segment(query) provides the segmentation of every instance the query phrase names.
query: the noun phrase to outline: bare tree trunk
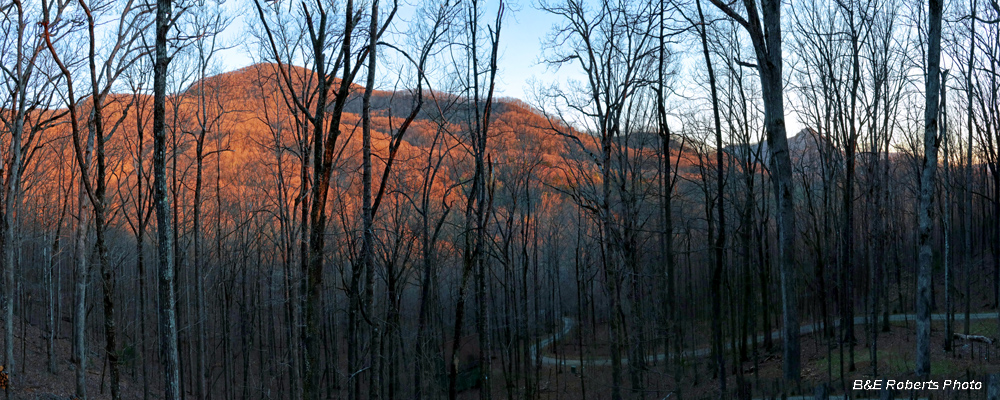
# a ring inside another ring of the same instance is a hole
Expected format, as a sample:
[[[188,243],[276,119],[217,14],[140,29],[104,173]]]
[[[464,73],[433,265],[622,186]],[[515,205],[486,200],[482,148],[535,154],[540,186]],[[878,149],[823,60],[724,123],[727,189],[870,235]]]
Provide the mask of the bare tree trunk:
[[[47,365],[48,373],[57,374],[55,347],[57,315],[56,314],[56,307],[59,297],[56,292],[54,277],[55,267],[55,259],[60,249],[59,243],[62,224],[62,217],[60,217],[56,232],[52,240],[52,244],[50,248],[46,248],[46,269],[47,307],[47,342],[46,346],[48,359]],[[65,207],[62,214],[65,215]]]
[[[5,367],[4,371],[7,375],[9,380],[13,380],[17,371],[14,353],[14,311],[13,304],[15,297],[15,283],[14,276],[16,245],[17,238],[16,231],[17,211],[20,205],[20,187],[22,137],[24,126],[24,111],[25,82],[21,81],[16,83],[18,88],[15,97],[19,104],[19,109],[9,144],[7,165],[8,173],[4,182],[3,205],[3,213],[0,217],[2,233],[0,233],[0,251],[2,259],[3,289],[2,293],[5,340],[4,355]],[[5,385],[5,393],[10,399],[10,385]],[[18,71],[22,69],[21,60],[18,60]],[[19,29],[23,31],[22,26],[19,22]],[[22,74],[17,79],[24,79]],[[20,54],[21,47],[17,46]]]
[[[951,223],[951,169],[950,148],[947,121],[947,99],[946,95],[948,71],[944,70],[941,77],[940,124],[939,140],[943,140],[944,160],[945,160],[943,190],[943,234],[944,248],[942,256],[945,278],[944,286],[945,296],[945,336],[944,351],[952,351],[953,315],[953,300],[951,294],[952,279],[951,250],[950,241],[952,224]]]
[[[780,68],[772,74],[761,72],[761,77],[768,76],[766,84],[761,86],[769,88],[761,92],[765,94],[765,110],[771,109],[764,118],[768,134],[768,142],[773,164],[773,175],[779,211],[777,221],[778,225],[782,308],[783,340],[783,374],[785,381],[796,382],[800,379],[800,352],[798,303],[797,299],[798,275],[795,254],[795,240],[796,236],[794,200],[793,194],[791,166],[783,116],[784,115],[781,90],[782,84]],[[780,50],[770,48],[769,53],[777,52],[780,58]],[[772,32],[769,37],[780,37],[780,33]],[[771,24],[778,25],[776,18]],[[773,26],[772,31],[781,29]],[[780,61],[774,64],[780,65]]]
[[[350,295],[364,298],[365,313],[370,324],[369,328],[369,398],[379,398],[380,374],[377,370],[381,362],[380,345],[381,327],[379,321],[375,321],[374,304],[374,277],[375,273],[374,258],[374,233],[372,209],[372,185],[371,96],[374,88],[377,63],[378,0],[373,0],[371,6],[371,16],[369,28],[368,47],[368,60],[366,84],[362,100],[363,162],[363,199],[362,203],[363,235],[360,271],[354,271],[365,276],[365,289],[363,293],[352,291]],[[354,343],[353,346],[357,346],[361,343]]]
[[[717,194],[718,231],[715,243],[711,243],[714,249],[714,266],[711,279],[712,295],[712,335],[713,351],[722,397],[727,397],[727,387],[726,383],[727,371],[725,365],[725,361],[721,321],[722,281],[725,262],[725,220],[724,197],[724,160],[722,142],[721,122],[715,73],[709,51],[707,37],[707,27],[699,0],[696,5],[698,11],[700,26],[698,30],[700,36],[703,54],[707,69],[710,89],[714,122],[715,139]],[[709,242],[713,239],[713,228],[711,218],[709,218]]]
[[[205,284],[208,266],[205,262],[202,213],[204,162],[206,157],[213,154],[219,158],[222,150],[221,146],[208,153],[204,152],[207,133],[219,130],[219,123],[226,111],[218,100],[214,111],[216,115],[209,115],[208,96],[206,89],[207,71],[211,60],[216,53],[215,38],[228,22],[222,19],[221,14],[208,14],[208,23],[202,23],[196,19],[196,28],[200,36],[195,44],[198,54],[198,92],[196,118],[198,128],[193,134],[195,142],[195,180],[192,225],[194,253],[192,270],[195,282],[195,320],[194,324],[195,342],[195,372],[194,383],[196,396],[200,399],[210,397],[209,377],[206,357],[208,356],[206,332],[208,319],[205,301]],[[218,95],[219,86],[207,89]],[[280,194],[284,200],[284,191],[279,189]],[[279,182],[284,177],[279,175]],[[208,10],[209,13],[218,10]],[[222,132],[215,132],[217,136]],[[281,161],[279,156],[279,170]]]
[[[166,81],[170,59],[167,52],[167,35],[172,23],[172,2],[168,0],[157,0],[154,77],[154,99],[153,122],[154,144],[153,164],[154,172],[154,199],[157,222],[157,234],[159,273],[158,280],[159,302],[158,307],[161,355],[161,360],[164,370],[164,398],[174,400],[180,398],[178,359],[176,313],[176,304],[174,280],[173,238],[171,232],[171,219],[167,190],[166,159],[166,126],[165,122],[166,100]]]
[[[437,276],[434,263],[435,248],[438,234],[450,211],[450,205],[444,204],[445,210],[432,228],[430,221],[430,198],[433,185],[441,161],[445,155],[440,155],[436,166],[433,157],[435,148],[442,133],[442,129],[438,129],[434,140],[428,152],[427,162],[421,196],[421,221],[422,225],[421,238],[422,273],[416,337],[417,341],[415,350],[416,356],[416,362],[414,368],[414,396],[416,400],[421,400],[425,392],[423,381],[423,376],[435,366],[426,359],[432,354],[435,347],[430,345],[431,337],[428,332],[432,323],[431,312],[437,307]]]
[[[474,160],[474,173],[470,190],[467,196],[465,215],[464,245],[462,252],[462,272],[456,308],[456,314],[449,365],[449,378],[448,389],[449,399],[453,400],[457,398],[459,354],[465,309],[468,282],[471,274],[476,273],[476,291],[481,294],[484,289],[483,278],[479,275],[484,273],[483,249],[485,238],[485,225],[490,206],[487,196],[488,173],[487,168],[487,144],[496,78],[500,34],[505,5],[503,1],[499,3],[495,21],[488,38],[491,51],[486,83],[488,88],[480,87],[479,73],[480,61],[476,49],[478,45],[477,34],[480,28],[479,21],[479,1],[473,0],[468,10],[470,17],[468,23],[471,45],[468,61],[472,69],[470,86],[472,98],[465,106],[473,106],[473,112],[469,124],[472,156]],[[482,336],[481,350],[479,356],[481,382],[489,382],[490,366],[489,354],[484,354],[482,347],[489,344],[485,329],[486,316],[481,308],[477,308],[477,330]],[[485,298],[479,295],[481,305]],[[489,391],[489,385],[485,385],[485,390]]]
[[[0,252],[2,256],[3,291],[2,293],[5,340],[4,355],[5,367],[4,371],[7,375],[9,380],[13,379],[17,371],[14,353],[14,311],[13,304],[15,297],[15,283],[14,276],[16,245],[17,240],[16,229],[17,210],[20,205],[20,193],[21,142],[24,126],[24,82],[17,82],[19,94],[14,97],[19,98],[19,111],[9,146],[8,174],[4,182],[3,205],[3,213],[0,219],[2,226],[0,236]],[[5,389],[8,399],[10,396],[9,385],[5,385]],[[19,59],[18,70],[22,66]]]
[[[76,395],[82,399],[87,399],[86,384],[86,343],[85,339],[86,333],[86,291],[88,283],[89,269],[89,248],[86,244],[89,227],[89,218],[90,214],[85,205],[87,201],[86,192],[82,182],[86,177],[80,176],[81,182],[78,189],[77,204],[78,221],[75,234],[76,246],[76,266],[75,271],[73,332],[74,356],[76,371]],[[93,143],[93,136],[89,135],[86,154],[84,158],[86,167],[81,169],[89,172]]]
[[[293,382],[293,393],[301,392],[301,398],[305,399],[304,388],[305,384],[304,377],[304,351],[302,339],[305,335],[304,326],[302,322],[304,305],[303,300],[304,276],[291,273],[296,279],[290,292],[296,294],[294,303],[292,307],[292,323],[297,339],[292,351],[293,364],[291,378]],[[301,205],[299,227],[299,258],[300,268],[303,272],[307,270],[309,261],[309,209],[310,192],[309,185],[311,181],[309,176],[310,152],[308,139],[303,139],[302,152],[300,167],[300,186],[299,200]],[[307,137],[307,128],[303,127],[302,137]]]
[[[140,341],[140,355],[142,366],[143,400],[149,400],[149,389],[150,385],[149,381],[148,360],[149,356],[148,349],[148,341],[146,333],[147,322],[146,317],[146,293],[147,295],[144,245],[145,227],[143,211],[138,212],[139,225],[142,226],[136,236],[136,243],[137,259],[136,263],[139,285],[139,304],[140,326],[139,331],[141,336]],[[141,190],[142,182],[141,166],[139,169],[138,198],[139,209],[141,210],[145,208],[142,198]],[[137,163],[142,163],[141,158]]]
[[[940,53],[942,10],[942,0],[929,0],[928,29],[928,49],[925,81],[924,152],[920,182],[920,196],[918,212],[919,234],[919,245],[917,293],[917,309],[916,374],[925,379],[930,373],[930,314],[932,278],[931,274],[933,253],[931,239],[933,222],[931,214],[937,164],[937,153],[939,144],[938,131],[938,113],[940,85]]]
[[[844,189],[842,193],[843,221],[841,237],[844,310],[844,318],[842,324],[844,335],[843,339],[849,347],[849,360],[848,371],[855,371],[855,347],[856,341],[854,318],[855,297],[854,293],[855,254],[854,190],[856,174],[856,157],[858,136],[856,119],[858,94],[858,89],[861,82],[859,49],[861,45],[858,30],[854,20],[855,4],[851,3],[847,6],[838,2],[845,11],[849,20],[849,25],[851,45],[851,74],[850,101],[848,113],[849,119],[845,122],[849,125],[844,129],[847,136],[845,146],[845,174]]]
[[[798,269],[796,264],[795,247],[796,232],[792,172],[784,115],[782,64],[781,2],[777,0],[762,0],[759,10],[754,0],[747,0],[743,3],[747,18],[742,17],[721,0],[710,0],[713,4],[745,28],[750,36],[754,46],[761,83],[761,90],[764,106],[764,122],[770,155],[771,173],[777,204],[778,245],[779,249],[783,330],[783,374],[786,384],[800,381],[800,332],[797,295],[798,281]]]
[[[965,305],[964,334],[969,335],[971,322],[971,272],[973,260],[972,235],[972,176],[972,153],[975,124],[974,124],[973,87],[973,72],[975,56],[976,36],[975,30],[977,1],[973,0],[971,4],[970,33],[970,41],[966,80],[967,100],[967,139],[965,171],[964,210],[965,219],[964,230],[964,249],[965,255],[964,264],[965,286]]]
[[[206,275],[203,270],[207,267],[203,264],[201,229],[201,209],[203,178],[203,166],[204,156],[203,152],[204,132],[197,140],[196,147],[196,180],[194,196],[193,232],[194,240],[194,261],[196,308],[196,319],[195,324],[197,345],[195,388],[197,397],[203,399],[208,397],[208,389],[206,363],[206,329],[207,317],[204,302],[204,282]]]
[[[104,316],[105,354],[110,370],[111,399],[120,399],[118,354],[116,340],[115,304],[115,277],[108,260],[108,251],[106,241],[106,174],[105,133],[103,107],[104,96],[100,89],[96,59],[97,55],[96,50],[95,19],[90,9],[82,1],[81,3],[87,17],[87,25],[89,36],[89,62],[92,93],[91,121],[88,125],[95,139],[96,151],[96,184],[90,199],[93,206],[96,236],[96,248],[102,277]],[[86,183],[89,178],[84,171],[81,177]],[[89,193],[91,188],[85,184]]]
[[[37,45],[32,51],[26,41],[31,40],[31,34],[25,30],[31,23],[26,16],[25,10],[20,0],[13,0],[6,8],[4,15],[9,30],[12,25],[16,25],[15,39],[11,42],[4,41],[5,50],[13,59],[14,65],[4,65],[0,66],[7,81],[5,88],[9,89],[6,98],[10,99],[10,108],[3,111],[5,117],[0,117],[9,139],[8,147],[5,151],[6,158],[0,166],[3,208],[0,214],[0,271],[1,276],[0,294],[4,323],[4,372],[10,381],[4,387],[7,398],[12,397],[10,382],[14,382],[17,371],[17,365],[14,356],[14,302],[16,290],[15,274],[18,233],[16,232],[18,215],[22,200],[21,187],[21,179],[26,163],[23,152],[26,138],[30,143],[32,135],[25,136],[25,125],[38,103],[33,104],[27,87],[35,70],[35,61],[43,49]],[[47,21],[48,13],[43,23],[48,34]],[[16,16],[8,14],[16,9]],[[7,116],[13,116],[13,121],[7,120]],[[6,53],[3,62],[8,60]],[[6,168],[6,176],[2,175]]]
[[[657,285],[660,289],[660,295],[663,306],[660,317],[660,329],[664,337],[663,350],[665,354],[669,354],[671,343],[674,347],[674,355],[677,366],[681,365],[680,335],[679,330],[680,325],[677,321],[676,305],[675,262],[673,230],[672,200],[673,192],[673,176],[671,172],[671,159],[670,148],[671,134],[667,121],[665,102],[664,71],[666,58],[664,9],[664,0],[660,0],[659,8],[659,47],[657,75],[657,122],[662,144],[663,167],[661,176],[663,226],[661,235],[664,254],[663,271],[659,273],[663,282]],[[676,385],[681,374],[675,372],[674,376]],[[664,368],[669,365],[668,357],[664,358]]]
[[[110,381],[112,399],[120,399],[119,386],[120,376],[116,338],[115,305],[114,301],[115,291],[115,278],[108,260],[108,251],[106,241],[106,226],[105,213],[106,191],[106,167],[104,145],[105,137],[102,126],[99,100],[95,100],[93,125],[96,132],[97,154],[97,183],[95,193],[94,209],[95,215],[96,245],[101,271],[104,295],[103,300],[104,312],[105,352],[110,370]]]

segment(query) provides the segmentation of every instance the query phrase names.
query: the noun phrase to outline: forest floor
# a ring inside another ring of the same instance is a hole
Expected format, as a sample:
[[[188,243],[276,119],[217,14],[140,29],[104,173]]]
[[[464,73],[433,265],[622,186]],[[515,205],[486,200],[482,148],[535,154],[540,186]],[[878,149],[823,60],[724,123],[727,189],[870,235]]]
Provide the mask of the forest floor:
[[[588,398],[603,398],[610,394],[612,372],[606,350],[591,346],[584,350],[584,362],[577,355],[581,350],[576,345],[576,321],[565,317],[559,331],[541,340],[532,354],[539,354],[543,367],[539,374],[539,386],[547,389],[543,398],[561,399],[580,398],[585,391]],[[851,346],[838,347],[836,342],[823,337],[817,323],[802,326],[802,382],[791,393],[811,395],[818,384],[826,383],[833,394],[842,394],[851,388],[856,379],[874,380],[870,335],[860,317],[855,328],[855,344],[851,358]],[[944,352],[944,314],[935,314],[931,334],[932,379],[943,383],[946,379],[983,382],[981,391],[965,391],[917,392],[918,397],[932,394],[935,398],[985,398],[986,374],[1000,372],[1000,345],[956,340],[953,352]],[[686,351],[681,365],[665,366],[663,354],[647,356],[642,386],[647,398],[719,398],[719,380],[709,359],[710,350],[706,348]],[[878,330],[877,353],[878,379],[915,380],[915,323],[913,314],[891,315],[888,332]],[[769,352],[761,349],[755,361],[751,354],[736,367],[732,353],[727,353],[727,390],[735,395],[739,383],[754,396],[778,395],[782,364],[780,333],[773,334],[774,346]],[[994,337],[997,330],[997,312],[971,314],[970,334]],[[633,387],[628,365],[623,365],[622,378],[626,393]],[[958,314],[955,321],[955,332],[964,333],[964,315]],[[879,394],[853,391],[852,395],[857,397],[874,396]],[[588,332],[599,337],[599,333]]]
[[[574,319],[564,318],[558,332],[542,338],[533,352],[543,364],[536,375],[539,399],[609,399],[612,387],[610,362],[604,354],[608,351],[592,345],[586,349],[585,363],[579,360],[575,336],[581,330]],[[20,399],[71,399],[75,392],[74,366],[67,355],[71,353],[67,327],[55,341],[56,373],[49,372],[47,366],[46,338],[44,329],[18,320],[15,324],[15,352],[18,368],[11,394]],[[850,346],[840,347],[815,332],[816,328],[802,329],[802,384],[792,393],[811,395],[817,384],[828,383],[833,394],[844,394],[844,388],[851,388],[855,379],[873,379],[868,334],[864,325],[855,326],[854,371],[850,367]],[[666,366],[662,355],[651,356],[644,367],[643,389],[648,399],[699,399],[718,398],[719,382],[710,361],[708,348],[688,351],[679,369],[673,362]],[[984,390],[935,394],[934,398],[985,398],[986,374],[1000,372],[1000,346],[957,340],[953,352],[943,352],[944,321],[937,319],[932,324],[932,379],[940,381],[947,379],[976,380],[983,382]],[[914,370],[915,324],[911,314],[892,316],[889,332],[879,332],[877,357],[880,379],[915,380]],[[741,379],[757,397],[776,394],[782,366],[780,340],[775,340],[773,348],[734,366],[732,354],[727,358],[727,388],[733,392]],[[87,371],[87,391],[90,399],[109,399],[108,377],[99,348],[92,346],[89,350],[91,363]],[[131,365],[123,366],[121,381],[122,397],[132,399],[142,397],[142,382]],[[973,314],[969,333],[994,337],[998,326],[995,312]],[[493,387],[496,399],[519,399],[523,388],[505,387],[502,372],[497,365],[493,375]],[[623,389],[627,397],[633,386],[630,378],[629,367],[625,365],[622,372]],[[955,323],[955,332],[964,332],[963,316],[958,314]],[[461,398],[478,398],[476,389],[462,393]],[[602,337],[585,326],[583,331]],[[866,394],[854,392],[859,397]]]
[[[15,322],[15,357],[17,369],[10,392],[14,399],[40,399],[44,400],[71,399],[75,397],[75,366],[69,358],[72,344],[68,336],[69,330],[65,328],[55,340],[55,374],[48,370],[47,336],[45,330],[18,318]],[[90,363],[87,367],[86,374],[87,394],[89,399],[110,399],[109,372],[106,367],[105,357],[101,356],[103,348],[93,347],[88,349]],[[131,376],[132,368],[127,365],[122,368],[120,383],[122,398],[129,399],[142,398],[142,384],[138,375]]]

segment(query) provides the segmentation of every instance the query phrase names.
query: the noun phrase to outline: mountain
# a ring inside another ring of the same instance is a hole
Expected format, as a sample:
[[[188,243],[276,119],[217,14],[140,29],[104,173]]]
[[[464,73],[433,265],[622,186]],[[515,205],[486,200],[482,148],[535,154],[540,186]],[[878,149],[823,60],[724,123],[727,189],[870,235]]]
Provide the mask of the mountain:
[[[196,143],[205,124],[203,148],[203,190],[213,193],[218,182],[221,207],[250,208],[283,198],[286,204],[294,204],[300,184],[300,160],[312,152],[304,152],[310,130],[303,131],[303,115],[290,112],[296,104],[282,89],[284,78],[275,64],[259,64],[197,80],[167,99],[168,173],[179,182],[171,195],[190,203],[197,166]],[[472,107],[451,94],[425,91],[424,104],[399,146],[388,189],[411,194],[421,189],[428,168],[438,168],[432,187],[435,196],[455,201],[462,191],[456,189],[471,176],[471,160],[463,143],[468,142],[467,126]],[[565,139],[549,132],[549,120],[526,104],[516,99],[498,99],[494,105],[487,152],[499,187],[515,182],[557,186],[566,184],[564,174],[572,162],[585,163],[585,154],[568,145]],[[135,213],[134,190],[141,161],[144,180],[150,180],[152,139],[151,122],[152,98],[148,94],[116,94],[107,96],[105,114],[110,132],[106,143],[109,169],[109,197],[128,214]],[[77,171],[68,124],[60,122],[43,132],[38,163],[26,173],[27,194],[54,198],[67,187]],[[338,191],[332,207],[348,207],[360,193],[361,143],[361,86],[353,85],[343,116],[334,165],[333,190]],[[415,103],[412,91],[375,91],[372,96],[373,114],[373,162],[376,187],[380,182],[392,137]],[[315,78],[308,69],[289,66],[287,78],[297,92]],[[315,93],[304,94],[310,112],[314,109]],[[90,102],[80,103],[80,115],[89,115]]]
[[[828,149],[836,149],[836,146],[826,138],[822,137],[818,132],[811,128],[805,128],[788,138],[789,151],[793,162],[805,165],[816,165],[821,159],[821,151],[824,146]],[[748,145],[742,144],[735,144],[726,147],[726,151],[738,159],[753,158],[759,157],[761,162],[765,165],[769,164],[770,151],[766,140]]]

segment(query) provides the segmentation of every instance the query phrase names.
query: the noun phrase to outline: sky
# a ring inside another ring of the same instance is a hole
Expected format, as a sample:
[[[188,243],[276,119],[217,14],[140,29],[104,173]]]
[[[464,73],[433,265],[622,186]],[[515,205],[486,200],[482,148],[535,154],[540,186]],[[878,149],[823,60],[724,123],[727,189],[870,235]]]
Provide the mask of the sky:
[[[558,17],[539,9],[536,0],[508,1],[501,36],[501,52],[498,62],[498,73],[497,92],[498,96],[518,98],[532,105],[532,86],[539,85],[564,84],[570,80],[586,80],[576,64],[564,65],[561,69],[556,70],[542,62],[544,42],[549,34],[560,21]],[[220,59],[223,71],[231,71],[253,64],[252,60],[248,53],[251,42],[246,34],[247,24],[259,24],[252,0],[228,1],[226,5],[234,16],[234,21],[222,35],[228,42],[239,44],[222,52]],[[786,97],[786,120],[789,138],[804,128],[788,105]],[[408,20],[420,0],[400,0],[400,9],[397,15],[399,23]],[[496,6],[495,2],[487,2],[487,18],[491,24]],[[689,59],[683,62],[687,67],[699,61]],[[392,89],[389,87],[375,87],[379,89]]]
[[[551,83],[556,77],[579,76],[580,74],[565,68],[557,74],[551,69],[541,63],[542,41],[558,21],[556,17],[537,9],[533,1],[512,2],[508,7],[501,33],[501,52],[498,62],[498,72],[497,93],[501,96],[512,97],[528,101],[531,90],[529,83],[536,80],[543,83]],[[246,29],[247,25],[257,23],[257,16],[250,1],[240,1],[227,4],[234,16],[234,21],[222,35],[228,42],[240,44],[222,52],[220,59],[224,71],[232,71],[252,64],[253,60],[248,54]],[[399,18],[407,19],[414,6],[402,4],[408,0],[402,0],[400,6]],[[489,4],[488,15],[495,13],[495,4]]]

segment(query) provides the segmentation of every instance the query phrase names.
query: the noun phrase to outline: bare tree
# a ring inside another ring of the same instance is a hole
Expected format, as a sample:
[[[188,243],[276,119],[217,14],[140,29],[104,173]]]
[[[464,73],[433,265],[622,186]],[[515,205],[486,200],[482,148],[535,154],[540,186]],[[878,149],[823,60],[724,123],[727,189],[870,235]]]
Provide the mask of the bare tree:
[[[467,95],[464,106],[473,108],[465,122],[469,142],[467,146],[473,158],[474,168],[470,188],[466,194],[462,254],[462,267],[458,293],[448,369],[449,379],[448,391],[449,399],[457,399],[458,389],[459,357],[469,279],[472,273],[476,273],[476,291],[479,304],[477,311],[477,330],[480,340],[480,371],[484,374],[481,379],[487,384],[482,396],[489,398],[490,347],[486,324],[488,320],[485,308],[486,265],[484,252],[487,218],[491,204],[487,187],[490,183],[492,166],[488,166],[487,146],[498,66],[500,36],[504,15],[504,1],[499,2],[493,26],[488,26],[487,46],[482,47],[489,50],[488,64],[484,67],[480,59],[478,35],[483,28],[480,24],[481,13],[478,0],[473,0],[465,9],[467,15],[465,20],[468,38],[468,49],[463,60],[471,71],[462,71],[466,78],[464,84]]]
[[[155,37],[153,128],[154,142],[153,158],[154,186],[154,201],[157,220],[159,315],[159,330],[161,354],[161,362],[164,369],[164,397],[171,400],[180,399],[177,336],[176,307],[174,272],[173,244],[171,230],[171,218],[167,188],[166,161],[166,83],[169,65],[171,58],[168,53],[168,34],[175,19],[171,0],[156,0]]]
[[[711,283],[712,289],[712,322],[713,350],[722,396],[727,396],[726,380],[728,373],[725,366],[725,361],[721,322],[722,316],[721,303],[723,294],[721,289],[725,263],[725,246],[726,236],[724,197],[724,149],[722,143],[722,131],[718,93],[715,73],[709,50],[708,39],[708,28],[702,9],[700,0],[696,4],[698,15],[698,23],[696,28],[701,41],[703,55],[708,75],[713,115],[713,125],[715,137],[716,169],[716,204],[718,215],[717,232],[710,215],[708,229],[710,242],[714,241],[713,245],[714,251]]]
[[[362,15],[351,0],[343,6],[344,18],[339,49],[332,58],[327,52],[331,46],[331,40],[336,34],[328,22],[333,5],[319,2],[313,5],[301,3],[302,15],[306,21],[315,77],[316,93],[315,110],[309,110],[301,98],[290,96],[295,105],[312,126],[313,144],[313,164],[309,219],[311,224],[310,231],[308,263],[304,272],[306,281],[304,310],[305,328],[302,335],[305,351],[303,396],[310,399],[319,397],[318,385],[319,381],[318,365],[323,268],[326,230],[326,208],[335,149],[341,133],[341,121],[354,79],[362,66],[369,50],[365,47],[358,51],[352,41],[357,32],[363,29],[359,24]],[[271,26],[259,1],[254,2],[273,55],[278,64],[282,83],[289,88],[296,87],[283,64],[289,60],[282,60],[284,53],[278,49]],[[375,42],[385,31],[388,25],[383,23],[376,30]],[[349,355],[349,368],[356,368],[358,358]],[[360,386],[355,382],[352,398],[359,396]],[[338,71],[343,71],[339,83],[335,81]],[[358,307],[352,307],[351,314],[357,317]],[[336,84],[332,102],[327,99]],[[351,323],[348,329],[355,329],[356,324]]]
[[[568,91],[555,87],[540,94],[550,107],[545,111],[549,120],[549,129],[583,154],[587,162],[574,172],[573,183],[564,193],[590,212],[593,219],[599,222],[601,269],[609,303],[607,318],[611,336],[612,398],[621,398],[622,368],[625,362],[620,349],[628,349],[628,364],[633,394],[645,392],[642,373],[646,363],[642,296],[643,287],[636,279],[644,273],[638,262],[637,234],[640,229],[639,207],[644,194],[636,183],[644,179],[637,171],[636,149],[646,145],[641,140],[641,130],[654,124],[652,116],[637,115],[638,104],[651,99],[643,95],[655,90],[651,86],[659,64],[656,36],[648,33],[658,29],[653,4],[605,3],[593,8],[579,1],[567,1],[563,3],[542,3],[543,10],[560,18],[562,22],[550,36],[550,51],[545,61],[554,67],[577,66],[585,75],[585,81]],[[626,305],[635,308],[631,315],[624,312]],[[630,304],[623,304],[624,295],[629,295]],[[636,148],[629,146],[635,140]]]
[[[930,323],[932,278],[931,273],[933,253],[931,239],[933,221],[932,216],[936,169],[938,163],[937,154],[940,141],[938,129],[939,105],[941,86],[940,66],[942,10],[944,2],[937,0],[929,0],[928,7],[927,53],[925,75],[924,149],[920,179],[920,193],[918,213],[919,231],[919,245],[917,295],[917,349],[916,374],[922,378],[930,375]]]
[[[976,32],[976,22],[977,0],[972,0],[970,7],[969,47],[965,81],[966,97],[967,104],[966,113],[967,122],[966,127],[967,134],[966,155],[964,177],[965,191],[964,189],[963,213],[965,217],[964,247],[965,257],[964,263],[965,287],[965,305],[964,334],[970,334],[971,316],[971,267],[973,258],[972,239],[972,157],[974,133],[973,70],[975,64]]]
[[[153,211],[153,202],[148,194],[151,187],[150,175],[147,171],[145,157],[147,146],[146,133],[150,100],[147,96],[141,94],[148,83],[148,78],[151,71],[148,57],[143,57],[136,61],[137,66],[126,74],[127,85],[132,94],[132,101],[134,105],[135,136],[134,141],[125,135],[126,146],[133,146],[132,158],[133,170],[135,174],[135,186],[132,190],[130,179],[119,179],[118,196],[123,208],[127,204],[131,204],[135,212],[134,219],[126,210],[122,215],[135,237],[136,253],[136,272],[138,276],[138,300],[139,330],[141,334],[140,345],[141,371],[143,382],[143,399],[148,400],[150,386],[148,337],[145,333],[147,328],[147,281],[145,244],[146,234]]]
[[[14,356],[14,307],[16,283],[15,264],[18,244],[17,227],[23,199],[23,177],[41,132],[65,112],[46,109],[56,95],[56,86],[44,65],[44,47],[38,18],[33,16],[40,12],[35,4],[24,4],[19,0],[15,0],[0,7],[0,74],[5,82],[0,93],[0,128],[3,134],[0,140],[6,139],[4,158],[0,164],[0,177],[2,205],[0,212],[0,288],[0,300],[4,322],[4,371],[12,382],[16,382],[17,367]],[[10,396],[10,384],[5,391]]]
[[[755,50],[764,106],[764,120],[770,157],[771,175],[778,208],[778,226],[783,329],[783,377],[788,382],[797,382],[800,378],[801,359],[799,315],[797,293],[798,282],[795,249],[796,232],[791,161],[788,146],[784,117],[783,83],[782,78],[782,47],[781,2],[777,0],[762,0],[759,9],[756,0],[743,0],[745,17],[720,0],[710,0],[713,4],[746,29]]]
[[[72,73],[62,60],[54,46],[49,33],[50,25],[61,26],[62,14],[69,2],[46,5],[58,9],[54,20],[46,21],[46,44],[52,57],[61,71],[67,86],[67,97],[76,158],[81,171],[81,182],[87,198],[93,208],[96,236],[95,245],[102,277],[104,314],[105,353],[110,369],[112,399],[120,398],[117,334],[115,310],[115,275],[108,259],[107,233],[108,219],[106,141],[122,124],[132,102],[117,104],[117,110],[106,111],[107,104],[116,102],[115,98],[108,99],[108,95],[117,79],[141,53],[137,45],[142,31],[148,24],[142,13],[140,6],[130,1],[125,3],[120,10],[112,9],[113,3],[90,3],[80,0],[79,6],[85,16],[88,41],[87,63],[89,67],[91,109],[87,126],[93,141],[96,159],[95,177],[91,178],[89,174],[90,163],[81,146],[79,99],[75,97]],[[120,12],[111,49],[102,62],[98,60],[96,21],[103,12]],[[78,309],[77,345],[83,349],[83,316]],[[77,307],[83,307],[85,298],[81,289]],[[83,241],[85,231],[81,229],[78,233],[78,247]],[[78,395],[86,397],[85,388],[78,383]],[[80,353],[78,362],[85,371],[84,353]],[[82,279],[77,284],[86,284],[86,271],[80,271]]]
[[[220,155],[225,149],[221,148],[205,150],[206,138],[209,134],[222,135],[222,123],[227,114],[238,110],[226,110],[220,98],[222,89],[218,83],[208,86],[208,74],[217,52],[226,48],[220,41],[219,36],[232,20],[230,16],[223,14],[220,3],[210,4],[206,3],[193,10],[194,44],[197,51],[197,83],[198,95],[195,113],[196,125],[195,130],[186,132],[194,137],[196,167],[192,222],[194,254],[196,319],[195,321],[197,354],[196,361],[195,394],[200,398],[207,398],[210,392],[207,362],[206,326],[208,322],[205,300],[205,283],[209,266],[205,263],[204,246],[202,235],[202,217],[204,161],[207,157]]]

